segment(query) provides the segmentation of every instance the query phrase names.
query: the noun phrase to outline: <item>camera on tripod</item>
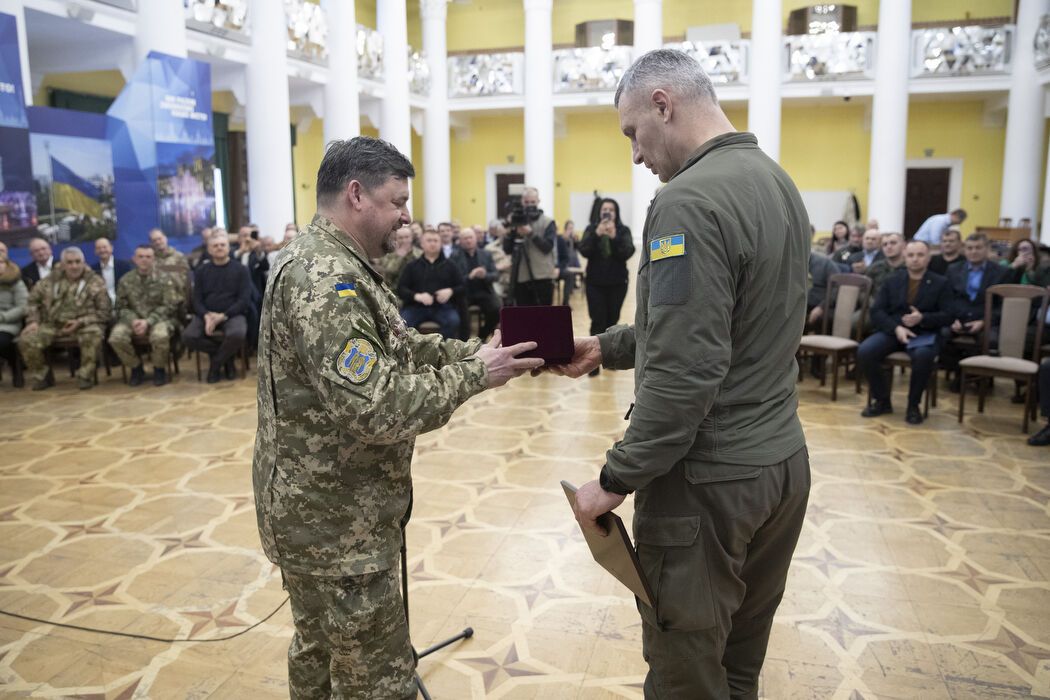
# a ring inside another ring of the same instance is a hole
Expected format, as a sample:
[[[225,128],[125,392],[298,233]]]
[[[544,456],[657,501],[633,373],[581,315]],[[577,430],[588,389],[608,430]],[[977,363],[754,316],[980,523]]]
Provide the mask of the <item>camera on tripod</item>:
[[[535,206],[525,206],[522,201],[522,196],[526,187],[522,184],[510,184],[508,190],[508,198],[505,205],[505,225],[513,231],[517,226],[526,226],[537,220],[543,212]]]

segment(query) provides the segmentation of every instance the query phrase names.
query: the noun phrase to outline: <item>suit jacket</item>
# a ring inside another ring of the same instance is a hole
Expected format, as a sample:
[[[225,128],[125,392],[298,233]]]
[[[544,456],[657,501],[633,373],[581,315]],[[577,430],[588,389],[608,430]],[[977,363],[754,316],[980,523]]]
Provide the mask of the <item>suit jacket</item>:
[[[890,274],[880,287],[870,312],[873,326],[878,330],[893,335],[897,326],[902,325],[902,316],[910,312],[910,306],[915,306],[923,315],[922,321],[912,330],[918,333],[924,332],[934,332],[951,324],[954,319],[952,312],[952,291],[947,279],[928,270],[922,278],[916,298],[912,304],[907,302],[908,282],[909,277],[906,269],[902,268]]]
[[[31,290],[34,285],[40,281],[40,277],[39,270],[36,263],[32,259],[29,263],[21,268],[21,272],[22,278],[26,285],[27,289]],[[52,269],[53,270],[59,263],[59,259],[54,259]]]
[[[478,247],[475,252],[476,260],[473,264],[469,259],[465,251],[458,247],[449,260],[459,271],[465,283],[467,294],[491,293],[493,289],[493,283],[499,279],[499,273],[496,269],[492,254],[488,251]],[[486,277],[479,279],[469,279],[468,275],[473,268],[480,266],[486,270]]]
[[[953,320],[957,319],[963,323],[984,319],[986,290],[991,286],[1000,283],[1004,270],[1001,266],[987,259],[983,266],[984,272],[979,290],[975,298],[971,301],[967,292],[968,275],[970,268],[969,262],[964,260],[958,264],[952,265],[948,268],[947,278],[950,283],[954,297],[953,304]]]
[[[133,269],[133,266],[131,262],[114,258],[113,263],[114,263],[115,283],[118,283],[122,276]],[[96,261],[91,267],[93,271],[101,276],[102,275],[100,262]]]

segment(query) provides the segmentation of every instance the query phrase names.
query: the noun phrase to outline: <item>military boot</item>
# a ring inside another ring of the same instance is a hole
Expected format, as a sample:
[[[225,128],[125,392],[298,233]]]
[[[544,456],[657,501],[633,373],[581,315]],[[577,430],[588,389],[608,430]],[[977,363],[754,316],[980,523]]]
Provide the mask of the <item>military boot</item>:
[[[132,369],[128,385],[134,387],[141,385],[144,380],[144,369],[141,363]]]
[[[163,386],[167,381],[166,374],[166,370],[163,368],[154,368],[153,384],[156,386]]]
[[[96,382],[93,378],[78,377],[78,388],[81,390],[87,390],[92,389]]]
[[[34,391],[44,390],[54,386],[55,382],[53,372],[49,369],[44,377],[34,382],[31,388]]]

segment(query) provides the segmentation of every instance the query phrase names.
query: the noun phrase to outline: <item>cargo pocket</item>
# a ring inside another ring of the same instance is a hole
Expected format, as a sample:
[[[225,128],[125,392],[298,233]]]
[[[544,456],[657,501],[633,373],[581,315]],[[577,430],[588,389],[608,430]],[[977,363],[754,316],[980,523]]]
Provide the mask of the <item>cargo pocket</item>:
[[[698,630],[707,629],[715,625],[714,609],[704,545],[700,532],[702,526],[700,516],[669,516],[635,513],[634,528],[639,560],[651,590],[655,596],[656,611],[640,603],[639,609],[644,621],[664,630]]]
[[[761,474],[763,467],[744,465],[718,464],[690,461],[683,462],[684,470],[684,475],[687,481],[693,485],[753,479],[757,478]]]

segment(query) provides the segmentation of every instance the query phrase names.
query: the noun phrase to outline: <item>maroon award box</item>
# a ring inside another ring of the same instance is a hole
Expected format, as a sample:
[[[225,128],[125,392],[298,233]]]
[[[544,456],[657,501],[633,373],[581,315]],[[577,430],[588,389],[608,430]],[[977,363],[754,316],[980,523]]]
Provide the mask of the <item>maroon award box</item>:
[[[547,365],[566,364],[570,362],[574,354],[574,341],[570,306],[510,306],[501,308],[500,323],[503,347],[523,342],[533,341],[537,342],[537,349],[520,355],[520,357],[541,357]]]

